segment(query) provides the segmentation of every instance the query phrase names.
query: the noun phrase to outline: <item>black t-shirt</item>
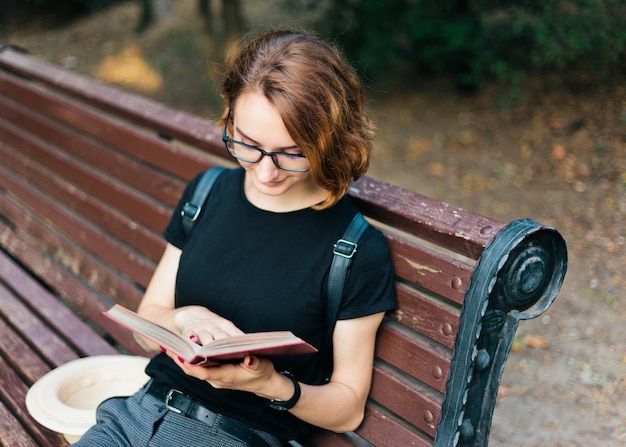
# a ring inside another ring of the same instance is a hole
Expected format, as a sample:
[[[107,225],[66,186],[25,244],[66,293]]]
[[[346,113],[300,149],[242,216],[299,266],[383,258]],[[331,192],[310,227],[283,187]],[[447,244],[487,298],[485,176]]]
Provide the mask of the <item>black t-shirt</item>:
[[[333,244],[341,237],[358,210],[347,196],[332,207],[324,210],[305,209],[286,213],[273,213],[254,207],[245,197],[243,186],[245,173],[243,169],[225,171],[216,181],[201,215],[188,237],[183,228],[179,210],[190,199],[200,176],[188,185],[164,233],[166,240],[182,250],[176,285],[176,306],[201,305],[230,320],[244,332],[289,330],[320,349],[324,336],[325,288],[332,257]],[[267,401],[251,393],[215,389],[205,382],[187,376],[166,356],[162,354],[153,359],[147,369],[147,373],[161,383],[178,389],[200,401],[214,411],[239,420],[255,428],[269,432],[282,439],[296,439],[306,433],[308,425],[287,412],[276,411],[267,406]],[[359,241],[338,319],[351,319],[393,309],[395,305],[392,267],[387,245],[380,231],[369,226]],[[302,383],[315,383],[322,359],[330,353],[321,353],[272,359],[278,371],[289,370]]]

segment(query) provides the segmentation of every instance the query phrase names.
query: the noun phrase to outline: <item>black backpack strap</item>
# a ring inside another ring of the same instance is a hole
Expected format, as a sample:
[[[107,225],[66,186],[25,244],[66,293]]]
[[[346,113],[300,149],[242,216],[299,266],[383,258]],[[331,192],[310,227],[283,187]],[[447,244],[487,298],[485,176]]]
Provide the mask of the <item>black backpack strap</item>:
[[[217,177],[227,169],[219,166],[215,166],[204,172],[192,196],[191,200],[184,205],[181,211],[182,221],[185,232],[189,234],[193,225],[200,215],[203,206]]]
[[[328,352],[332,346],[332,338],[334,329],[337,319],[341,302],[343,297],[352,259],[357,251],[358,243],[361,236],[369,224],[359,211],[355,216],[342,237],[334,244],[333,257],[329,273],[327,287],[326,318],[326,329],[325,338],[323,346],[323,352]],[[324,380],[328,381],[332,370],[332,366],[326,365],[323,372],[325,375]]]

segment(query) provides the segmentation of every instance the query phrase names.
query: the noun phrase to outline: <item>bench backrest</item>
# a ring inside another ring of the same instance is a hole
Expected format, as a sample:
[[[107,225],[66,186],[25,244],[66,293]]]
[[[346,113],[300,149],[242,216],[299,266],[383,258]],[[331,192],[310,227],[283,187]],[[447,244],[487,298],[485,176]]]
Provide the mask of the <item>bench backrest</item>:
[[[131,336],[101,315],[114,301],[135,309],[165,245],[161,234],[186,183],[197,173],[215,164],[228,165],[219,129],[211,122],[66,71],[6,47],[0,53],[0,228],[1,247],[30,269],[74,309],[104,333],[116,348],[135,354],[143,354]],[[357,433],[342,436],[320,431],[305,442],[311,445],[355,446],[367,441],[377,446],[486,445],[499,380],[519,318],[535,317],[549,306],[560,286],[565,270],[565,247],[558,233],[533,221],[499,222],[367,177],[357,181],[349,191],[366,218],[383,230],[390,246],[397,277],[398,309],[386,317],[378,338],[373,382],[365,421]],[[109,348],[81,342],[80,336],[72,338],[79,355],[109,353]]]

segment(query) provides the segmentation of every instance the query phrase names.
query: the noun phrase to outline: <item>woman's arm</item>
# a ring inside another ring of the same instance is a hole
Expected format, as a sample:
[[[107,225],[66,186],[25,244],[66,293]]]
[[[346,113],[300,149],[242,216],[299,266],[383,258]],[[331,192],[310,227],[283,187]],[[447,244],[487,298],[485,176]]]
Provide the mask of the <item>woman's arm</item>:
[[[376,333],[385,313],[379,313],[372,315],[354,319],[337,321],[333,337],[334,361],[333,373],[329,384],[322,386],[310,386],[301,384],[302,390],[302,396],[291,412],[298,417],[314,425],[336,432],[343,432],[355,430],[363,420],[365,406],[371,383]],[[280,396],[288,399],[292,396],[287,393]],[[327,411],[330,407],[334,411]],[[288,389],[288,385],[282,385]]]
[[[363,419],[366,400],[370,389],[376,332],[385,313],[379,313],[374,315],[348,320],[341,320],[337,322],[333,336],[334,354],[334,370],[330,381],[327,385],[315,386],[300,384],[302,392],[300,399],[290,412],[299,418],[311,424],[336,432],[352,431],[358,427]],[[290,380],[277,372],[269,359],[246,357],[243,362],[236,365],[229,364],[217,367],[206,368],[181,363],[171,356],[187,374],[208,382],[216,388],[224,388],[248,391],[267,399],[289,400],[294,395],[294,385]]]

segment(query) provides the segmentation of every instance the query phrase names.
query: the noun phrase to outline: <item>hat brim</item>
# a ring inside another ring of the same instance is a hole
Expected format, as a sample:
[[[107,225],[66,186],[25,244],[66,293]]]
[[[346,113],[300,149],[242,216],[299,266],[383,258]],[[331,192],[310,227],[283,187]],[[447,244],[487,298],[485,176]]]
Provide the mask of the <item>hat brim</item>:
[[[96,422],[95,410],[101,402],[111,397],[132,395],[146,383],[149,378],[144,371],[149,359],[144,357],[121,355],[107,355],[82,358],[70,362],[52,370],[30,387],[25,400],[28,411],[37,422],[50,429],[68,436],[79,437]]]

